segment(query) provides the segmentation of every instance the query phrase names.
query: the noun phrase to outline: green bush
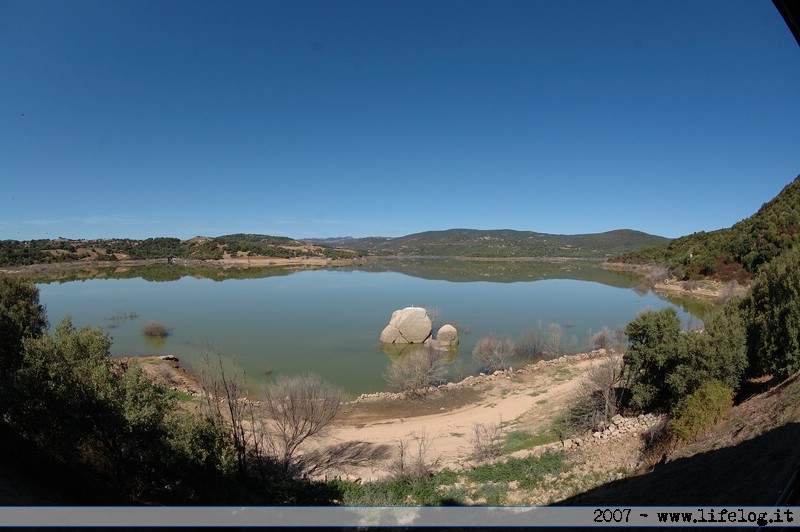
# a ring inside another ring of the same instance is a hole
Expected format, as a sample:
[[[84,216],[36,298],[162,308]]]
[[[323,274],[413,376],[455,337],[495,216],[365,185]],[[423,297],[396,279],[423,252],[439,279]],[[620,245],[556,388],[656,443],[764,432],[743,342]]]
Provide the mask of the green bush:
[[[800,369],[800,247],[788,252],[761,268],[752,286],[749,294],[742,304],[747,320],[747,346],[750,363],[755,373],[772,374],[785,378]]]
[[[631,378],[631,406],[644,410],[671,407],[696,390],[704,381],[717,380],[733,391],[738,389],[747,367],[746,336],[745,322],[738,302],[732,301],[707,321],[704,331],[681,332],[679,319],[675,310],[671,308],[643,313],[625,327],[630,342],[624,360]]]
[[[680,334],[680,321],[674,308],[669,307],[657,312],[652,310],[642,313],[626,326],[625,333],[629,339],[629,345],[624,356],[624,362],[632,376],[631,399],[632,406],[644,410],[657,407],[669,402],[669,391],[666,385],[666,379],[675,369],[679,360],[677,347]]]
[[[22,345],[24,340],[39,337],[47,327],[47,321],[44,307],[39,304],[39,292],[33,282],[22,278],[0,275],[0,376],[7,377],[19,368],[22,360]]]
[[[733,390],[717,380],[711,380],[702,383],[696,390],[682,399],[673,410],[673,417],[668,423],[668,431],[673,438],[684,441],[689,441],[696,437],[715,425],[731,407],[733,403]]]

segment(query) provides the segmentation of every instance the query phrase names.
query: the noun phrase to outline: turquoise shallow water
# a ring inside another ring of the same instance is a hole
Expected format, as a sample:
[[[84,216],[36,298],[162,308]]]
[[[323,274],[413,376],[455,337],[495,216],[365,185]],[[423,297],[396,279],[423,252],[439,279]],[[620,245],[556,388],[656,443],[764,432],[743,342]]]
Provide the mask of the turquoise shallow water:
[[[52,327],[67,313],[77,326],[89,325],[107,328],[113,339],[112,356],[172,353],[191,367],[197,367],[205,350],[212,349],[246,370],[251,391],[271,376],[312,370],[354,394],[386,390],[383,374],[391,359],[379,349],[377,338],[394,310],[412,305],[436,308],[442,323],[459,322],[471,330],[461,337],[460,350],[449,368],[456,379],[479,370],[471,355],[475,342],[490,333],[505,334],[515,338],[541,321],[545,332],[550,323],[560,324],[566,342],[574,335],[582,348],[588,330],[598,331],[605,326],[613,329],[630,321],[642,309],[675,306],[655,295],[590,281],[570,279],[539,279],[525,282],[453,281],[416,277],[392,271],[374,272],[335,269],[298,272],[290,275],[252,279],[216,281],[188,277],[166,282],[151,282],[141,278],[88,280],[39,285],[41,302],[46,306]],[[150,342],[140,334],[143,325],[153,319],[170,328],[170,334],[161,344]],[[139,316],[132,319],[110,319],[132,313]],[[689,314],[678,307],[683,320],[689,320]]]

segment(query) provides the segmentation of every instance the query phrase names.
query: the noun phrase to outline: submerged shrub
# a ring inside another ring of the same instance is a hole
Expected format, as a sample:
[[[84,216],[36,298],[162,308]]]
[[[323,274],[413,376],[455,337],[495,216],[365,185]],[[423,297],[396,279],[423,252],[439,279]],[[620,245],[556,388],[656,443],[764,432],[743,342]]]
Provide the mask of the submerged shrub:
[[[428,387],[443,382],[447,374],[447,367],[437,351],[429,346],[423,346],[415,349],[390,365],[384,374],[384,379],[392,389],[404,392],[410,395],[422,395],[427,392]]]
[[[164,338],[169,335],[169,329],[162,324],[156,321],[149,321],[143,326],[142,330],[142,334],[149,337],[160,338]]]

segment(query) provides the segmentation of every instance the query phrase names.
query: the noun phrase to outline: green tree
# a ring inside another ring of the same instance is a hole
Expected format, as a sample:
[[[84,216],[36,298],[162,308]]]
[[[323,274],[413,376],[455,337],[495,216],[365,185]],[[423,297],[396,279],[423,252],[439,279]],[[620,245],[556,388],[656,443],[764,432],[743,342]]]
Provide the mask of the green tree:
[[[704,330],[682,333],[677,312],[672,308],[642,313],[625,328],[630,344],[624,359],[633,383],[631,402],[634,407],[644,409],[664,407],[672,408],[684,398],[695,391],[705,382],[713,380],[733,391],[738,389],[748,364],[746,348],[746,330],[739,301],[732,301],[706,321]]]
[[[633,382],[631,389],[631,403],[635,408],[646,409],[654,408],[669,402],[669,395],[666,383],[667,378],[675,369],[679,360],[678,351],[678,342],[681,330],[678,315],[674,308],[669,307],[657,312],[650,310],[642,313],[626,326],[625,332],[629,339],[629,346],[624,356],[624,362],[628,369]]]
[[[35,445],[67,463],[81,463],[113,478],[119,487],[132,494],[141,493],[162,468],[167,431],[166,418],[174,403],[163,389],[152,384],[137,364],[124,368],[110,358],[110,337],[101,330],[88,327],[76,329],[68,316],[57,325],[53,336],[46,334],[25,342],[23,365],[17,373],[17,402],[9,417],[12,423]]]
[[[731,302],[706,321],[704,329],[700,331],[690,331],[680,335],[678,339],[675,368],[666,378],[665,382],[670,400],[673,404],[694,391],[704,382],[713,380],[732,390],[738,390],[748,364],[746,348],[746,335],[744,322],[737,302]]]
[[[48,325],[44,307],[39,302],[39,291],[33,282],[28,280],[4,275],[0,275],[0,375],[7,376],[18,370],[22,360],[22,348],[24,340],[39,337]]]
[[[743,305],[747,318],[747,344],[750,363],[755,371],[766,374],[772,374],[785,378],[800,369],[800,249],[792,249],[761,268]]]

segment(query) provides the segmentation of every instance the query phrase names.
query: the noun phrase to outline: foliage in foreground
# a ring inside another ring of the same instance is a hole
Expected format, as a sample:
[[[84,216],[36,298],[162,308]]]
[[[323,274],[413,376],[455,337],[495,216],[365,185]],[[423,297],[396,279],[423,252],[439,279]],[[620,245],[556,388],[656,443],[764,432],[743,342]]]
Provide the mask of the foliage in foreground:
[[[756,372],[774,374],[782,378],[787,377],[800,369],[800,247],[786,253],[761,269],[752,286],[749,294],[742,305],[747,325],[747,341],[750,364]]]
[[[625,327],[630,344],[624,358],[631,380],[631,405],[636,408],[647,410],[673,406],[707,380],[716,379],[732,389],[737,390],[747,367],[744,327],[740,314],[734,304],[730,304],[708,321],[704,332],[682,332],[677,312],[672,308],[644,312]]]
[[[125,366],[110,357],[111,338],[102,330],[88,327],[76,328],[68,317],[62,320],[51,335],[44,331],[44,311],[38,304],[38,292],[32,283],[21,279],[0,277],[5,288],[0,306],[0,326],[2,334],[14,340],[7,345],[21,347],[0,352],[0,364],[16,370],[4,372],[0,384],[0,396],[3,400],[0,422],[0,431],[25,442],[23,457],[31,463],[43,461],[58,464],[61,478],[51,479],[66,486],[75,483],[92,487],[70,495],[89,502],[107,500],[165,504],[328,504],[338,496],[334,488],[283,476],[259,480],[251,475],[236,476],[240,456],[234,442],[232,427],[226,420],[189,412],[176,405],[177,396],[154,384],[135,362]],[[14,318],[21,315],[38,319],[39,326],[30,330],[19,327]],[[316,418],[312,415],[301,415],[298,409],[288,408],[301,419]],[[277,405],[285,405],[283,394],[278,389]]]
[[[516,483],[518,490],[531,491],[541,484],[546,477],[554,476],[569,470],[570,466],[565,462],[565,454],[548,452],[536,457],[514,458],[494,463],[481,465],[473,469],[459,472],[446,469],[431,475],[416,478],[398,477],[383,481],[366,483],[362,485],[345,482],[337,482],[342,494],[341,504],[347,506],[405,506],[410,505],[441,506],[464,505],[483,498],[489,506],[509,503],[505,498],[508,493],[510,483]]]
[[[733,405],[733,390],[718,381],[712,380],[703,383],[693,392],[681,399],[673,410],[673,416],[668,423],[667,427],[671,436],[681,441],[690,441],[715,425]]]
[[[41,452],[73,467],[80,467],[113,486],[122,496],[134,498],[197,500],[204,498],[202,480],[224,476],[229,468],[226,435],[196,416],[187,413],[176,417],[175,399],[150,381],[136,363],[125,369],[110,358],[110,337],[100,330],[87,327],[76,329],[67,316],[57,326],[53,335],[44,334],[24,342],[23,360],[11,383],[13,401],[9,403],[5,420]]]

